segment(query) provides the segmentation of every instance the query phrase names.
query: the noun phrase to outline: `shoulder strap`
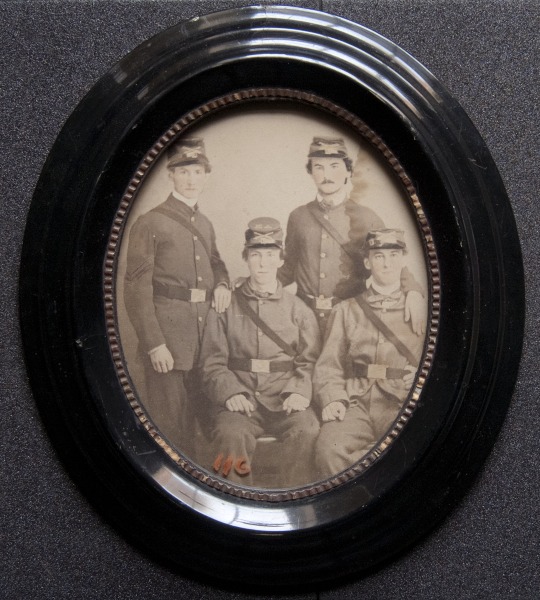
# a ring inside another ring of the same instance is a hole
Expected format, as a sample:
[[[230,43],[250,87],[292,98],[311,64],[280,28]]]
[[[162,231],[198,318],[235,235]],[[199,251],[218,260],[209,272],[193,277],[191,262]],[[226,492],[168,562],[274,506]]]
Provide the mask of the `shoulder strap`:
[[[309,204],[308,209],[310,213],[315,219],[332,237],[350,257],[354,260],[358,258],[351,251],[347,246],[348,242],[340,233],[329,221],[330,220],[325,219],[321,213],[313,204]]]
[[[211,258],[211,252],[207,242],[200,231],[193,225],[188,221],[175,212],[163,206],[157,206],[154,210],[170,218],[178,223],[186,229],[196,236],[203,246],[205,251],[209,258]]]
[[[366,316],[376,328],[380,330],[385,336],[409,362],[413,366],[418,366],[418,361],[412,352],[395,334],[375,313],[366,300],[359,294],[355,299],[364,312]]]
[[[274,342],[291,357],[296,357],[297,353],[293,348],[273,331],[267,323],[263,321],[255,311],[251,307],[241,290],[235,290],[234,294],[241,308],[248,317]]]

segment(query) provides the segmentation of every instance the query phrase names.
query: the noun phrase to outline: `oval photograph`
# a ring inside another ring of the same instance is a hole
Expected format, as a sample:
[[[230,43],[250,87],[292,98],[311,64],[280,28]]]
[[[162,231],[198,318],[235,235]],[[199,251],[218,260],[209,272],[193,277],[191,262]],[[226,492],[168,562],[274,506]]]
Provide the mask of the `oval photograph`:
[[[133,187],[115,257],[115,323],[135,412],[152,436],[180,466],[206,483],[234,494],[254,490],[326,489],[355,476],[380,457],[405,425],[421,390],[422,373],[429,365],[426,338],[433,306],[427,226],[422,227],[422,210],[414,189],[383,143],[370,131],[317,108],[290,101],[268,101],[243,103],[209,114],[155,147],[147,170]]]

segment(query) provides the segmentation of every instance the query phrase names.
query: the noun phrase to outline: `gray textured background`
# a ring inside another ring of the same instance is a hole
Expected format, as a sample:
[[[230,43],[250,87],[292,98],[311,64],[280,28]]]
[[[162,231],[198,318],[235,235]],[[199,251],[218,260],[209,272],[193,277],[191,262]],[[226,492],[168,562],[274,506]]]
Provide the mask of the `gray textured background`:
[[[140,555],[102,521],[70,481],[54,454],[39,419],[27,383],[22,358],[16,306],[17,272],[25,218],[42,164],[64,120],[97,79],[122,56],[154,33],[195,14],[247,4],[243,2],[122,1],[24,2],[0,1],[0,74],[1,214],[0,393],[0,597],[28,599],[236,599],[250,596],[212,589],[184,580]],[[318,1],[289,3],[322,9],[364,24],[396,42],[427,66],[459,100],[485,139],[506,184],[518,224],[525,261],[528,309],[524,355],[517,387],[505,425],[477,483],[458,508],[434,533],[396,562],[354,584],[307,596],[327,600],[339,598],[385,599],[537,599],[540,593],[540,538],[540,470],[535,466],[540,449],[538,341],[540,280],[537,269],[540,213],[538,198],[539,79],[538,74],[540,4],[536,2],[481,0],[474,2],[411,0]]]

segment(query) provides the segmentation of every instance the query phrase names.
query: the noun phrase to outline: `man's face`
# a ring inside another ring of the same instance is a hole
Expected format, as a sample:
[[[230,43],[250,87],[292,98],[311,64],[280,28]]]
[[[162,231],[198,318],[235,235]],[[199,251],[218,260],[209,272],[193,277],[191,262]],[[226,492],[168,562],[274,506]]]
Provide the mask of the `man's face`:
[[[331,195],[340,191],[345,185],[349,174],[344,159],[332,157],[323,157],[321,158],[311,158],[311,174],[319,192],[323,196]]]
[[[370,250],[368,258],[363,259],[366,269],[370,270],[374,280],[380,285],[388,286],[396,283],[396,289],[400,284],[400,277],[404,262],[404,257],[403,250],[399,249],[388,248],[384,249]]]
[[[283,261],[280,257],[281,252],[279,248],[271,247],[266,248],[249,248],[247,254],[246,260],[252,281],[259,286],[266,286],[275,283],[277,276],[277,270],[283,265]]]
[[[176,192],[189,199],[195,199],[199,197],[203,190],[206,182],[207,174],[203,165],[197,164],[190,164],[173,167],[169,172],[169,176],[172,181]]]

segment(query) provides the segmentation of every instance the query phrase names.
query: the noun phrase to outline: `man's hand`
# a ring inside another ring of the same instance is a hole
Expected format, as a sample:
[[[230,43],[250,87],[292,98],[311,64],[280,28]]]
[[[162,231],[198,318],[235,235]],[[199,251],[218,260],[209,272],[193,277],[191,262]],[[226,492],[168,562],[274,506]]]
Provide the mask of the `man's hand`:
[[[414,367],[409,365],[403,368],[407,371],[407,374],[403,376],[403,380],[406,387],[409,388],[412,386],[415,376],[417,369]]]
[[[413,331],[419,336],[425,333],[427,318],[427,301],[417,290],[412,290],[407,293],[405,304],[405,320],[407,323],[410,319]]]
[[[254,405],[244,394],[237,394],[227,399],[225,405],[227,409],[232,412],[240,412],[246,414],[249,418],[255,409]]]
[[[161,373],[167,373],[173,369],[174,365],[174,361],[172,356],[169,350],[165,344],[163,344],[155,348],[149,352],[150,359],[153,367],[156,372]]]
[[[346,411],[346,407],[344,403],[340,401],[334,401],[329,404],[323,409],[322,414],[322,418],[323,422],[328,422],[336,420],[343,421]]]
[[[294,411],[302,411],[306,410],[310,403],[308,399],[301,395],[296,393],[292,393],[283,401],[283,410],[289,415]]]
[[[222,285],[215,288],[213,292],[213,297],[211,306],[215,309],[217,313],[223,313],[227,309],[230,304],[231,300],[231,290]]]

